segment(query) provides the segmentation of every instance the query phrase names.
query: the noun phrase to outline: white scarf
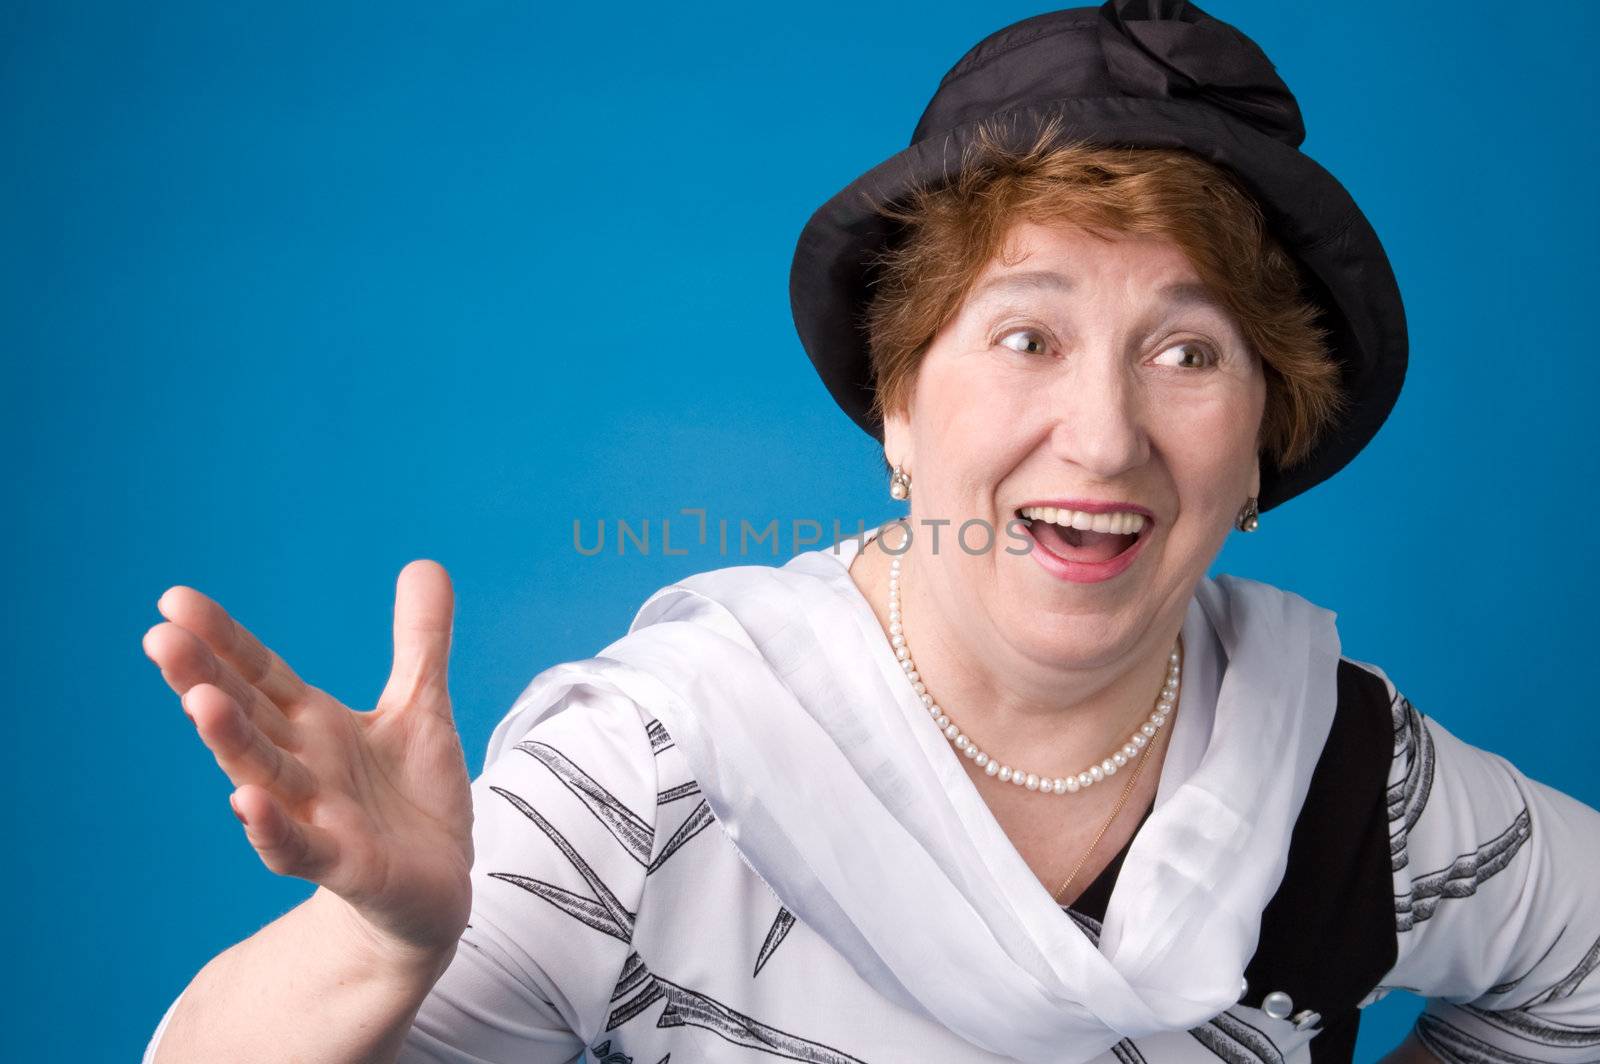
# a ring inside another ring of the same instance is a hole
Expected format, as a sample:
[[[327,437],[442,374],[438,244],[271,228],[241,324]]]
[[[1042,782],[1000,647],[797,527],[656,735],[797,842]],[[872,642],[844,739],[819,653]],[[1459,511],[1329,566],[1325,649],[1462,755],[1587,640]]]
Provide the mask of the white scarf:
[[[1332,612],[1269,585],[1228,576],[1201,579],[1183,625],[1186,647],[1214,638],[1222,649],[1221,676],[1194,675],[1186,654],[1183,692],[1153,811],[1131,844],[1111,895],[1098,948],[1065,913],[1016,851],[904,677],[875,615],[846,570],[861,544],[848,539],[832,548],[802,553],[781,567],[744,565],[696,574],[649,597],[624,636],[590,660],[558,665],[535,678],[491,736],[486,765],[562,704],[572,686],[589,685],[625,694],[660,719],[683,752],[712,811],[746,860],[795,916],[821,935],[883,996],[924,1013],[978,1047],[1013,1058],[1087,1062],[1123,1038],[1198,1026],[1236,1002],[1242,974],[1257,945],[1260,916],[1284,875],[1291,832],[1333,718],[1340,647]],[[1191,682],[1215,696],[1213,712],[1191,712]]]

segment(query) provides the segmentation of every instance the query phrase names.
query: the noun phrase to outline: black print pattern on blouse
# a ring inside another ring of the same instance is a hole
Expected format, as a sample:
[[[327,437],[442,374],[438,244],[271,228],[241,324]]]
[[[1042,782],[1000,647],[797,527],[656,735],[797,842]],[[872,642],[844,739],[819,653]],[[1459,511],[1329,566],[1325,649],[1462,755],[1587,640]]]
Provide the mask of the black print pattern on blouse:
[[[674,742],[662,724],[657,720],[651,720],[647,726],[647,733],[651,742],[653,755],[657,755],[674,746]]]
[[[1572,970],[1549,991],[1528,1004],[1538,1004],[1571,996],[1588,976],[1600,967],[1600,938],[1597,938],[1585,955]]]
[[[637,953],[629,956],[611,1000],[615,1006],[608,1020],[606,1030],[615,1030],[658,1002],[665,1002],[656,1028],[670,1028],[688,1025],[705,1029],[733,1044],[810,1064],[865,1064],[859,1059],[825,1044],[807,1040],[758,1021],[711,998],[650,973]]]
[[[1600,1046],[1600,1027],[1582,1027],[1560,1023],[1537,1016],[1528,1011],[1532,1007],[1571,996],[1589,975],[1600,967],[1600,939],[1597,939],[1574,967],[1551,987],[1518,1006],[1505,1010],[1487,1010],[1470,1005],[1461,1006],[1464,1010],[1497,1029],[1537,1045],[1565,1049],[1591,1049]],[[1507,993],[1523,980],[1519,979],[1507,987]],[[1440,1024],[1449,1026],[1446,1021],[1440,1020]]]
[[[1253,1026],[1225,1011],[1205,1024],[1190,1030],[1192,1036],[1215,1055],[1230,1064],[1283,1064],[1284,1060],[1282,1053],[1268,1036]]]
[[[1489,1025],[1532,1044],[1563,1049],[1590,1049],[1600,1046],[1600,1028],[1571,1026],[1540,1018],[1522,1011],[1492,1011],[1466,1006],[1466,1010]]]
[[[590,1052],[599,1064],[633,1064],[633,1058],[619,1050],[612,1051],[610,1040],[608,1039],[598,1045],[590,1048]],[[655,1064],[670,1064],[671,1053],[662,1056]]]
[[[548,768],[610,832],[637,863],[644,865],[649,861],[653,835],[651,826],[558,750],[546,743],[537,741],[525,741],[515,745],[514,749],[529,754]]]
[[[703,1028],[732,1043],[773,1055],[815,1064],[864,1064],[859,1058],[758,1021],[706,995],[652,974],[636,951],[628,956],[613,994],[606,1032],[614,1030],[656,1003],[665,1003],[655,1026],[662,1029],[687,1026]],[[594,897],[588,898],[536,878],[508,872],[492,872],[488,875],[519,887],[548,902],[586,926],[631,944],[636,918],[555,825],[524,799],[503,787],[490,787],[544,833],[585,881]],[[636,860],[641,842],[647,859],[653,844],[653,830],[558,749],[538,741],[517,746],[544,763],[604,826]],[[649,875],[713,821],[708,804],[702,799],[645,868]],[[758,972],[795,920],[782,909],[756,963]],[[603,1064],[633,1064],[632,1058],[608,1039],[590,1049]],[[647,726],[656,754],[673,743],[657,721]],[[658,803],[698,793],[679,787],[658,794]],[[656,1064],[668,1064],[669,1054]],[[633,827],[642,824],[642,835]]]
[[[654,874],[675,853],[686,843],[712,823],[713,818],[708,804],[703,798],[668,840],[657,857],[647,866],[646,875]]]
[[[612,1051],[610,1039],[608,1039],[597,1045],[590,1048],[590,1052],[598,1064],[633,1064],[633,1058],[619,1050]],[[661,1058],[656,1064],[670,1064],[670,1053]]]
[[[1525,806],[1510,826],[1497,836],[1470,853],[1459,856],[1448,867],[1413,878],[1410,893],[1396,897],[1397,931],[1404,932],[1431,918],[1445,899],[1464,898],[1476,893],[1478,887],[1507,866],[1532,834],[1531,815]]]
[[[1545,951],[1533,964],[1528,971],[1519,976],[1500,984],[1490,987],[1486,994],[1494,996],[1507,994],[1516,989],[1524,982],[1529,974],[1543,963],[1554,950],[1564,936],[1569,926],[1564,924]]]
[[[1092,944],[1098,945],[1098,939],[1103,930],[1103,923],[1087,915],[1080,913],[1069,907],[1063,907],[1063,911],[1078,925]]]
[[[586,898],[544,881],[513,873],[491,872],[490,877],[511,883],[549,902],[586,925],[625,942],[631,941],[636,914],[629,911],[569,842],[552,824],[520,797],[501,787],[491,786],[491,790],[504,798],[539,828],[566,857],[595,894],[595,899]]]
[[[657,806],[665,805],[683,798],[702,793],[696,781],[688,781],[657,793]]]
[[[1389,788],[1387,798],[1392,871],[1399,871],[1408,861],[1406,847],[1408,835],[1417,822],[1430,796],[1435,767],[1435,749],[1431,734],[1424,724],[1422,716],[1407,699],[1397,693],[1391,705],[1395,737],[1394,757],[1406,765],[1406,777]]]
[[[1470,1064],[1542,1064],[1535,1059],[1515,1054],[1477,1038],[1464,1030],[1435,1016],[1425,1013],[1418,1018],[1415,1032],[1422,1044],[1441,1060],[1454,1062],[1458,1061]]]
[[[1146,1060],[1133,1041],[1125,1039],[1112,1047],[1110,1051],[1120,1064],[1146,1064]]]
[[[787,935],[795,922],[795,918],[785,907],[781,907],[760,948],[752,977],[758,976],[767,962]]]

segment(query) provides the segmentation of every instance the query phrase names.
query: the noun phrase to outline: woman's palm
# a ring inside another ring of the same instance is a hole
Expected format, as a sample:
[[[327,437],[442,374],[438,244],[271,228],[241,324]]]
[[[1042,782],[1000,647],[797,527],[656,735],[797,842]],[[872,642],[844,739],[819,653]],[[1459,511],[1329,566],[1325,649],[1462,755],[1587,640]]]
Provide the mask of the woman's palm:
[[[175,587],[162,596],[159,607],[169,620],[146,633],[145,651],[160,667],[219,764],[235,785],[234,804],[261,859],[272,871],[313,881],[347,901],[382,944],[433,953],[454,943],[468,920],[472,855],[470,783],[446,688],[453,601],[448,576],[438,564],[419,560],[402,569],[396,589],[393,669],[375,710],[358,713],[301,679],[213,601],[191,588]]]

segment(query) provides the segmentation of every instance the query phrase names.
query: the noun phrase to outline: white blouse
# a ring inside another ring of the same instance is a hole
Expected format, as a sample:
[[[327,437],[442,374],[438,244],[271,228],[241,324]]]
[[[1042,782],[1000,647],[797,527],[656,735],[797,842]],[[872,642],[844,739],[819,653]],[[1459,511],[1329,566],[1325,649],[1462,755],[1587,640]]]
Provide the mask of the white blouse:
[[[900,670],[873,612],[846,572],[859,544],[849,540],[775,567],[741,566],[700,574],[653,594],[625,637],[591,660],[558,666],[537,676],[493,733],[483,772],[474,782],[473,914],[451,965],[422,1006],[398,1059],[406,1064],[531,1064],[591,1059],[602,1064],[758,1061],[1308,1061],[1315,1030],[1237,1003],[1241,975],[1257,944],[1260,914],[1282,877],[1292,827],[1331,720],[1338,645],[1332,614],[1282,590],[1226,576],[1201,582],[1185,621],[1182,695],[1152,812],[1126,851],[1102,922],[1061,911],[1012,847]],[[1398,960],[1366,1002],[1401,987],[1431,998],[1418,1029],[1445,1061],[1600,1061],[1600,914],[1588,894],[1600,879],[1600,813],[1534,781],[1416,712],[1375,665],[1362,666],[1383,678],[1394,708],[1397,741],[1388,779]]]

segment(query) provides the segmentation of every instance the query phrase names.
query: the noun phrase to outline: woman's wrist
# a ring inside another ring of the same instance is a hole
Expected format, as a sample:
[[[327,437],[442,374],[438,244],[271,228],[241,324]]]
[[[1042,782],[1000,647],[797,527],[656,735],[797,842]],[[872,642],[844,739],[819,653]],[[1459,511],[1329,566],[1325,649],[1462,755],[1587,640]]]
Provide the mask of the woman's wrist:
[[[428,948],[404,942],[384,934],[341,897],[320,885],[306,902],[307,909],[314,915],[317,928],[351,950],[350,959],[366,962],[362,966],[374,977],[412,987],[420,987],[424,993],[440,978],[454,957],[457,942],[453,941],[435,948]]]

